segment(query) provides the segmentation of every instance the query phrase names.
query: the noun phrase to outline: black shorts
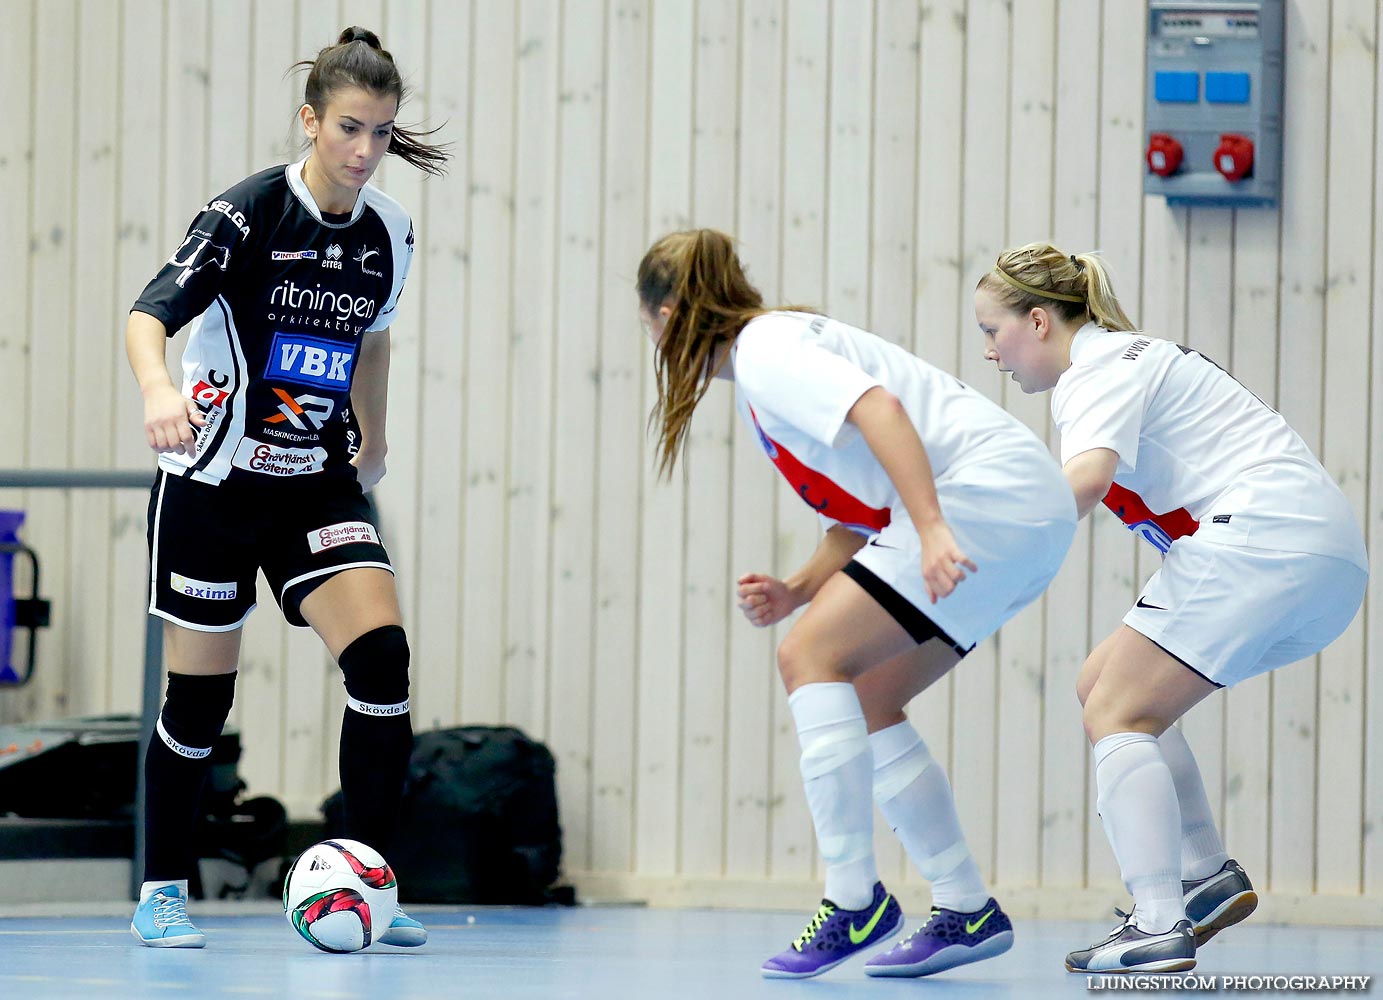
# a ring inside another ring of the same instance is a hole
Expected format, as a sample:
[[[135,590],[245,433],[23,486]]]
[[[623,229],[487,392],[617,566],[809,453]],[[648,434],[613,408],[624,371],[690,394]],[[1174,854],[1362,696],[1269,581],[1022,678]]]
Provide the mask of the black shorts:
[[[334,477],[319,483],[274,483],[263,486],[225,483],[210,485],[160,470],[151,494],[148,517],[152,588],[149,612],[184,627],[208,632],[229,631],[239,627],[256,605],[256,574],[261,568],[289,624],[306,627],[300,611],[301,600],[337,572],[351,568],[374,567],[393,571],[381,542],[372,508],[354,478]]]

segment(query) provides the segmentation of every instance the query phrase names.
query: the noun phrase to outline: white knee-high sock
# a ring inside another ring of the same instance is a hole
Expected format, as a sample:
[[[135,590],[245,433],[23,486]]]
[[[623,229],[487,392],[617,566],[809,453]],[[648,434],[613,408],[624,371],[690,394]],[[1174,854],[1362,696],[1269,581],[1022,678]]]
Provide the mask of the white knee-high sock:
[[[1162,755],[1172,775],[1179,805],[1181,822],[1181,875],[1184,880],[1202,879],[1214,874],[1228,861],[1228,855],[1215,824],[1201,774],[1191,749],[1181,730],[1173,725],[1167,729],[1158,740]]]
[[[906,721],[869,735],[874,761],[874,796],[883,815],[898,836],[914,865],[931,883],[933,905],[961,912],[972,912],[984,906],[990,897],[975,861],[965,842],[948,779],[911,723]]]
[[[1157,739],[1149,734],[1126,732],[1103,737],[1094,747],[1099,813],[1126,887],[1133,896],[1138,927],[1149,932],[1165,932],[1185,916],[1179,864],[1180,816],[1176,791],[1170,771],[1162,757]]]
[[[874,884],[878,881],[872,842],[871,774],[873,765],[865,720],[853,685],[846,683],[811,683],[801,686],[788,698],[802,748],[801,769],[807,801],[814,823],[820,852],[826,867],[825,897],[844,910],[864,909],[872,900]]]

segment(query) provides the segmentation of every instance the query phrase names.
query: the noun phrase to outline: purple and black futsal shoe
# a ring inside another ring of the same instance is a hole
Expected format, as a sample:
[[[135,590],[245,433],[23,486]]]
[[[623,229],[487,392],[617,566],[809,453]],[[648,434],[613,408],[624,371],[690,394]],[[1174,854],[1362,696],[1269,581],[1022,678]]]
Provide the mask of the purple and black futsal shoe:
[[[819,975],[833,968],[854,955],[893,936],[902,926],[903,914],[895,898],[884,889],[882,883],[875,883],[872,901],[866,908],[859,910],[842,910],[825,898],[816,914],[799,937],[784,951],[765,962],[761,968],[763,976],[770,978],[807,978]]]
[[[967,913],[934,907],[927,921],[905,939],[887,951],[871,958],[865,965],[866,974],[873,977],[921,977],[996,956],[1010,949],[1013,942],[1012,922],[991,897],[981,909]]]

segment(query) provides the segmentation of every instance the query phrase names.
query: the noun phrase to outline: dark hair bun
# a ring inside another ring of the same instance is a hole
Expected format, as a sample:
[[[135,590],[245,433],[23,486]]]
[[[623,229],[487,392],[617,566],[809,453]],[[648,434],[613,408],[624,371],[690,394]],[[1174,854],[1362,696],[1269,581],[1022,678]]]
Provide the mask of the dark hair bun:
[[[338,40],[338,44],[346,44],[356,41],[364,41],[372,48],[378,50],[383,49],[379,38],[374,32],[359,26],[351,26],[342,31]]]

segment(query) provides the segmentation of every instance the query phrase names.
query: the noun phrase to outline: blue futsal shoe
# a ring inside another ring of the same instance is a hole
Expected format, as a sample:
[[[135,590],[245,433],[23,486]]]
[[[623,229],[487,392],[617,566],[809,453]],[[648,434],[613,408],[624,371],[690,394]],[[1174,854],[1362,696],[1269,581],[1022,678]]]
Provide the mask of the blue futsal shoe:
[[[185,879],[163,884],[147,884],[141,889],[140,900],[131,923],[131,932],[144,946],[166,948],[203,948],[206,942],[205,935],[191,923],[186,910],[188,883]]]
[[[377,941],[382,944],[400,947],[417,947],[425,944],[428,938],[427,931],[420,922],[408,916],[397,904],[396,909],[391,923]]]
[[[891,937],[901,929],[904,918],[899,904],[884,888],[882,883],[875,883],[872,902],[862,910],[844,910],[824,898],[816,914],[799,937],[784,951],[763,964],[761,971],[766,978],[809,978],[828,971],[854,955]]]
[[[983,907],[968,914],[934,906],[927,921],[904,940],[885,952],[870,959],[864,968],[870,977],[921,977],[996,956],[1009,950],[1014,942],[1011,922],[992,897]]]

